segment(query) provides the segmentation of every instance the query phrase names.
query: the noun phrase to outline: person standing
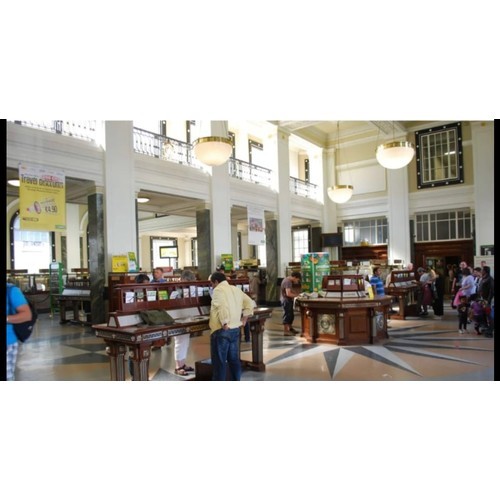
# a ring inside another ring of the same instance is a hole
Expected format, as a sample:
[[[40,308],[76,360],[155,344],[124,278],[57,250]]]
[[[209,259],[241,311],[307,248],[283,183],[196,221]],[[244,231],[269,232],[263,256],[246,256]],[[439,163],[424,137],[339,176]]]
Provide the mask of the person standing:
[[[471,295],[475,294],[476,290],[475,282],[470,270],[467,266],[462,271],[462,276],[461,285],[458,292],[461,296],[466,296],[468,301]]]
[[[283,311],[283,315],[284,335],[289,336],[294,335],[299,332],[293,328],[294,314],[294,298],[300,294],[293,292],[293,286],[300,283],[301,279],[301,273],[297,271],[293,271],[289,277],[284,278],[281,284],[281,300]]]
[[[381,277],[381,273],[382,271],[380,267],[374,267],[373,269],[373,273],[370,279],[370,284],[374,287],[376,295],[379,296],[384,296],[385,294],[384,282]]]
[[[252,315],[254,302],[248,295],[239,288],[228,283],[225,275],[217,270],[209,278],[213,288],[209,324],[211,332],[210,340],[211,356],[213,373],[212,380],[217,381],[226,381],[226,362],[229,367],[232,379],[238,382],[241,378],[241,364],[239,356],[240,326],[246,324],[248,317]]]
[[[432,306],[435,318],[438,319],[442,319],[444,312],[444,306],[445,284],[445,279],[443,275],[441,270],[437,270],[435,280],[431,284],[431,288],[433,295],[433,301]]]
[[[468,300],[468,299],[465,295],[460,296],[460,301],[457,307],[458,316],[459,320],[459,334],[467,333],[467,328],[469,313],[470,306]]]
[[[6,354],[7,370],[6,374],[7,381],[14,381],[18,350],[18,340],[13,325],[26,322],[31,320],[32,316],[31,310],[25,296],[19,288],[11,283],[7,283],[6,292],[7,292],[6,309],[6,343],[7,350]]]
[[[480,297],[487,302],[490,306],[494,295],[494,280],[491,276],[490,271],[490,266],[483,266],[481,272],[481,278],[479,282],[477,292]]]
[[[186,365],[187,352],[188,352],[190,340],[190,334],[180,335],[174,336],[174,348],[175,370],[175,374],[182,376],[186,376],[195,371],[193,367]],[[190,270],[183,270],[180,277],[181,281],[196,281],[196,274]]]
[[[157,283],[162,283],[167,281],[163,278],[163,268],[159,267],[155,267],[153,270],[153,277],[152,282]]]
[[[423,268],[419,268],[419,272],[422,272],[420,276],[419,282],[420,288],[420,296],[421,298],[420,303],[421,309],[420,316],[428,316],[428,306],[431,306],[433,302],[433,296],[431,286],[434,279],[430,267],[427,267],[425,272]]]

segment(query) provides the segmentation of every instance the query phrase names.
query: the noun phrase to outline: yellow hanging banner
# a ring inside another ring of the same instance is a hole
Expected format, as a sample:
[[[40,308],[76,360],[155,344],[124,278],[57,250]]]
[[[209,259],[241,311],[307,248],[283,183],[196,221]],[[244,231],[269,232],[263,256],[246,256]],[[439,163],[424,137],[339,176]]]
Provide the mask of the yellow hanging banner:
[[[62,172],[19,164],[20,189],[19,193],[20,217],[20,230],[57,231],[66,231],[66,219],[65,208],[66,204],[65,185],[65,176]]]

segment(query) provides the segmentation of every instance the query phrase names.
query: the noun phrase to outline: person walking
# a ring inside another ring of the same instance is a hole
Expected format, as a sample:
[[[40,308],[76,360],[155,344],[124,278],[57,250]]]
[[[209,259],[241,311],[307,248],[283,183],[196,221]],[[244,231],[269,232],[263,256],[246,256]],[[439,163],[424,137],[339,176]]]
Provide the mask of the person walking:
[[[241,364],[239,356],[240,326],[245,325],[249,316],[253,314],[254,304],[253,300],[239,288],[228,283],[225,275],[217,270],[209,277],[213,290],[210,312],[209,325],[211,331],[210,340],[211,357],[213,373],[212,380],[217,381],[226,381],[226,365],[228,366],[233,380],[238,382],[241,378]]]
[[[284,278],[281,284],[281,301],[283,310],[283,314],[284,336],[292,336],[300,332],[293,328],[294,314],[294,298],[300,294],[294,292],[293,289],[294,285],[299,284],[301,280],[301,273],[297,271],[293,271],[289,277]]]
[[[6,292],[7,292],[6,303],[6,345],[7,349],[6,356],[6,377],[7,381],[14,381],[18,350],[19,343],[13,325],[30,321],[32,317],[32,313],[26,298],[21,290],[16,286],[11,283],[7,283]]]

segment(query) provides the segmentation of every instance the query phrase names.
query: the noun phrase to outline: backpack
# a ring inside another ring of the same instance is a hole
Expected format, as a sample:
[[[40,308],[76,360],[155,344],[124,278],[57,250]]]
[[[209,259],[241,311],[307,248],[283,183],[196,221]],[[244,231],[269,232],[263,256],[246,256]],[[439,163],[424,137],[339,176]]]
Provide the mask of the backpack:
[[[34,304],[30,299],[25,296],[25,298],[30,308],[33,317],[29,321],[12,325],[14,328],[15,333],[17,337],[20,342],[25,342],[31,335],[33,331],[38,315],[36,308]],[[9,294],[11,293],[10,291],[13,287],[9,287]],[[12,302],[9,296],[9,305]],[[14,313],[10,313],[15,315],[15,310]]]

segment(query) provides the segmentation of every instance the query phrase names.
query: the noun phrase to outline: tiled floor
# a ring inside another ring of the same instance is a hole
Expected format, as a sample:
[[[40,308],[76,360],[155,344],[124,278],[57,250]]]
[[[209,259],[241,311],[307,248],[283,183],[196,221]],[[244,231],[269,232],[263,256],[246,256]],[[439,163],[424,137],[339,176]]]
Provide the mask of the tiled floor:
[[[435,320],[431,312],[428,317],[390,321],[389,340],[379,344],[341,347],[322,344],[309,344],[301,336],[283,337],[281,323],[281,309],[275,309],[272,318],[267,320],[264,336],[264,352],[265,372],[243,371],[242,381],[378,381],[467,380],[494,381],[494,339],[475,335],[471,324],[467,334],[459,334],[456,312],[445,306],[444,320]],[[42,313],[33,337],[20,348],[17,366],[16,381],[110,381],[109,363],[103,340],[95,337],[91,328],[70,324],[60,325],[58,319]],[[150,366],[150,381],[182,381],[190,379],[174,375],[173,344],[153,351]],[[195,361],[210,358],[209,333],[191,339],[187,362],[194,367]],[[251,359],[250,344],[242,344],[242,359]],[[296,317],[294,327],[300,330],[300,318]]]

